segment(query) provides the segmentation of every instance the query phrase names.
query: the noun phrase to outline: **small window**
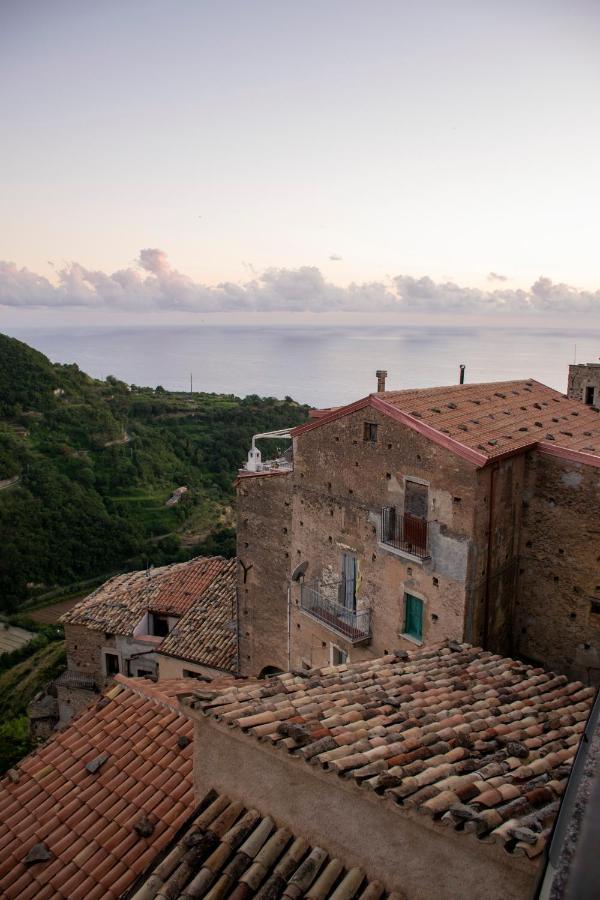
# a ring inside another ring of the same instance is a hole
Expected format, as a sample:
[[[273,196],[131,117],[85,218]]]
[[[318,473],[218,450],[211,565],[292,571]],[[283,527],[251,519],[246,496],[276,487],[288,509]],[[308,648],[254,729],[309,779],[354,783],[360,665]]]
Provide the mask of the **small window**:
[[[331,643],[330,650],[331,664],[335,666],[345,664],[348,658],[348,653],[335,645]]]
[[[377,424],[373,423],[366,422],[364,423],[363,440],[366,442],[372,442],[372,443],[377,441],[377,432],[378,428]]]
[[[114,634],[112,633],[105,633],[105,640],[111,640],[114,638]]]
[[[151,617],[151,634],[160,637],[166,637],[169,633],[169,627],[168,618],[162,615],[152,614]]]
[[[427,519],[428,507],[428,486],[417,482],[407,479],[405,483],[405,492],[404,513],[413,517],[421,519]]]
[[[138,667],[137,672],[137,677],[140,677],[149,678],[153,676],[153,672],[150,670],[143,669]]]
[[[591,613],[596,615],[600,615],[600,600],[592,599],[590,601],[591,609]]]
[[[407,593],[405,595],[405,610],[404,633],[418,640],[422,640],[423,632],[423,601]]]
[[[585,389],[585,404],[590,405],[594,405],[594,393],[595,391],[594,386],[587,385]]]
[[[107,676],[110,676],[118,674],[120,670],[119,667],[119,658],[117,654],[109,653],[105,653],[105,667]]]

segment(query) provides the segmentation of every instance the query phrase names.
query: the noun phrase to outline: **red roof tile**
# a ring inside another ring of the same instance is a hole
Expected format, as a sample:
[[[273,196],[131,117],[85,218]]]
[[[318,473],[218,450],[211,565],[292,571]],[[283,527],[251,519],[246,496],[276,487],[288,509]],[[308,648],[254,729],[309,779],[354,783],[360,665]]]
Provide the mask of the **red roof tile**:
[[[347,779],[404,808],[415,807],[432,818],[502,843],[509,849],[535,856],[543,849],[546,831],[552,824],[596,691],[582,684],[470,646],[451,643],[352,664],[285,675],[216,692],[208,685],[185,703],[287,753],[293,753],[313,765]]]
[[[191,721],[176,711],[178,693],[190,692],[198,683],[191,680],[166,681],[159,684],[117,676],[118,684],[107,693],[110,703],[94,705],[72,721],[69,727],[26,758],[0,782],[0,878],[0,894],[4,897],[88,897],[119,896],[114,890],[115,879],[124,891],[135,879],[140,863],[129,865],[123,861],[127,854],[147,865],[150,858],[171,839],[186,820],[193,805]],[[114,727],[122,732],[142,720],[155,726],[153,739],[131,752],[138,734],[118,744],[111,737]],[[152,805],[164,808],[165,815],[148,838],[140,837],[133,827],[143,813],[153,822]],[[33,845],[41,841],[50,853],[50,860],[24,865],[24,858]],[[85,763],[98,756],[98,747],[106,737],[108,760],[95,774],[86,771]],[[141,764],[137,771],[146,771],[149,791],[131,766],[136,753]],[[174,803],[168,791],[175,778],[179,786],[178,798]],[[182,735],[191,740],[183,749],[176,741]],[[130,794],[137,785],[138,803],[132,801]],[[53,777],[61,770],[69,780]],[[162,790],[159,783],[162,773],[167,790]]]
[[[77,624],[122,635],[131,635],[147,611],[181,616],[203,597],[204,593],[220,573],[231,569],[232,561],[219,557],[198,557],[187,562],[170,565],[150,570],[122,574],[108,581],[62,616],[60,620],[63,624]]]
[[[158,648],[158,652],[211,667],[231,671],[236,670],[237,656],[236,618],[237,614],[236,589],[236,572],[237,560],[227,560],[202,594],[177,623]]]
[[[311,846],[308,841],[277,825],[273,818],[256,810],[246,810],[242,804],[212,791],[203,801],[185,833],[163,858],[149,870],[131,900],[151,900],[167,897],[225,897],[242,899],[283,897],[292,898],[307,897],[322,900],[335,896],[347,900],[366,898],[373,900],[389,896],[378,882],[367,880],[364,872],[344,861],[334,858],[324,848]]]
[[[313,421],[293,429],[293,435],[300,435],[367,405],[373,406],[385,414],[400,418],[408,426],[427,435],[433,440],[467,456],[480,465],[492,459],[538,445],[549,452],[564,450],[580,454],[583,462],[597,463],[600,458],[600,415],[590,407],[534,380],[458,385],[377,393],[348,406],[332,410]]]

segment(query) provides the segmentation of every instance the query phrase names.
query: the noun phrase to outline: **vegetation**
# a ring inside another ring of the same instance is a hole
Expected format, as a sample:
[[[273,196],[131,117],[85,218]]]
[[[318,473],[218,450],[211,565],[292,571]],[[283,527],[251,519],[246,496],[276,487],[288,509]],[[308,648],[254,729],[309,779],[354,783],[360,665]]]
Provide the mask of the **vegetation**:
[[[92,379],[73,365],[58,365],[19,341],[0,335],[0,609],[14,610],[60,586],[70,590],[77,583],[125,569],[186,559],[199,552],[234,554],[232,523],[233,481],[240,462],[246,457],[252,434],[305,422],[308,409],[291,400],[198,393],[192,395],[127,385],[110,376],[106,381]],[[177,505],[165,506],[174,489],[183,485],[189,489]]]
[[[51,681],[66,667],[66,657],[62,629],[55,626],[37,626],[29,620],[26,627],[37,629],[38,633],[34,639],[18,650],[0,656],[0,775],[7,770],[32,749],[33,743],[29,735],[29,727],[26,712],[28,704]]]

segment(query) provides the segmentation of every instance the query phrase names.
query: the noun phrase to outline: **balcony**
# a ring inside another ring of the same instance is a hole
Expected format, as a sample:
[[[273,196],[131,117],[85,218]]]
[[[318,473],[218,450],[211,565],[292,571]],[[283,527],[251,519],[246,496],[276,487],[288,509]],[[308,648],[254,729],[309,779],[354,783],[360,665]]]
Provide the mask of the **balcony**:
[[[325,584],[315,583],[309,584],[302,584],[300,606],[302,611],[354,645],[368,642],[370,638],[370,609],[356,611],[343,605],[333,597],[343,595],[343,583]]]
[[[386,507],[382,509],[381,528],[381,543],[402,551],[420,559],[427,559],[431,556],[428,551],[428,520],[408,514],[399,515],[394,507]]]

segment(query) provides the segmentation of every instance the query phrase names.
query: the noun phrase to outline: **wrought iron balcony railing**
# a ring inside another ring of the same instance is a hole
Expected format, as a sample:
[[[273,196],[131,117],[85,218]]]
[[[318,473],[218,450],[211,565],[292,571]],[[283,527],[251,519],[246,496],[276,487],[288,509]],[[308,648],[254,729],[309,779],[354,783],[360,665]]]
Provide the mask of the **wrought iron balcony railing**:
[[[406,552],[421,559],[427,559],[430,555],[428,551],[428,524],[427,520],[408,514],[399,515],[394,507],[384,507],[382,511],[381,526],[381,542],[395,548]]]
[[[355,644],[367,642],[370,638],[370,610],[364,609],[359,611],[346,607],[327,595],[331,591],[339,594],[339,585],[322,585],[318,583],[302,584],[300,607],[303,612],[315,618],[351,643]]]

